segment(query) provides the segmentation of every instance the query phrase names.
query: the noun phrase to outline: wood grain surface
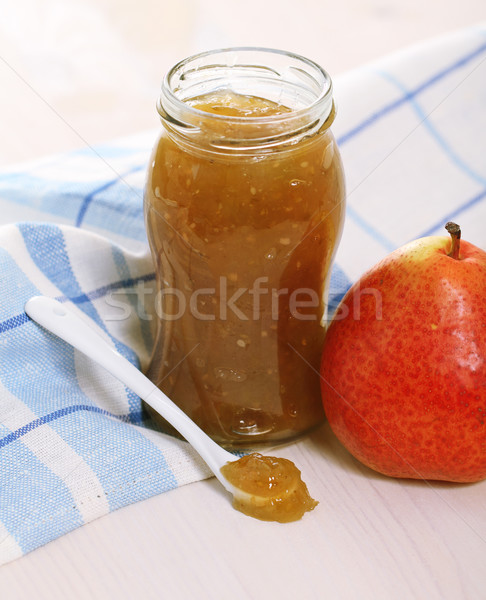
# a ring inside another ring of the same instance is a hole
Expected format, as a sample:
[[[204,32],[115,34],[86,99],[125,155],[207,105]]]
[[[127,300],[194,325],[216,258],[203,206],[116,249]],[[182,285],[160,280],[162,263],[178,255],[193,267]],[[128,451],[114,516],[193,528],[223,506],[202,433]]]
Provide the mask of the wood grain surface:
[[[190,599],[207,600],[319,599],[328,598],[388,600],[416,599],[437,600],[481,599],[485,597],[486,579],[484,564],[486,553],[486,482],[470,485],[395,480],[380,476],[361,465],[348,454],[325,425],[306,439],[274,451],[298,464],[312,494],[321,504],[299,522],[286,525],[256,521],[237,512],[231,507],[230,498],[214,478],[186,486],[120,510],[87,525],[0,569],[0,588],[2,597],[17,600],[134,598],[183,600]]]

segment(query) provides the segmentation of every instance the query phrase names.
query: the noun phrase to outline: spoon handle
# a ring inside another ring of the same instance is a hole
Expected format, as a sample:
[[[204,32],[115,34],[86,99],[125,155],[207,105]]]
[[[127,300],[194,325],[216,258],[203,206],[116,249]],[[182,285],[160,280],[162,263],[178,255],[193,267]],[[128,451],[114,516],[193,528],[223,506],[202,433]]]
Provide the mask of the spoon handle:
[[[219,469],[229,461],[235,460],[234,456],[222,448],[204,433],[198,426],[137,368],[106,342],[90,324],[56,300],[42,296],[37,296],[30,299],[25,306],[25,311],[30,318],[99,364],[134,392],[162,416],[193,446],[226,489],[233,491]]]

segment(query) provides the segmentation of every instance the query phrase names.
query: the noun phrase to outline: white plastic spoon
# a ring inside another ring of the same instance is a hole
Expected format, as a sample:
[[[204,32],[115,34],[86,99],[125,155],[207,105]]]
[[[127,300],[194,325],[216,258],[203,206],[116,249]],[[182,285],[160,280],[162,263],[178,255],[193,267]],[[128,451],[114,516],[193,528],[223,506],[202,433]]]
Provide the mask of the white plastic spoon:
[[[29,317],[102,366],[141,398],[168,421],[197,451],[223,486],[231,493],[235,494],[235,489],[220,472],[221,467],[230,461],[236,460],[235,456],[222,448],[204,433],[201,429],[137,368],[112,347],[85,321],[58,301],[47,297],[37,296],[30,299],[25,305],[25,311]]]
[[[37,296],[30,299],[25,306],[25,311],[29,317],[99,364],[133,391],[171,424],[195,449],[227,491],[233,494],[233,506],[248,515],[264,520],[277,520],[283,522],[299,519],[303,514],[316,506],[300,476],[300,472],[291,461],[255,454],[239,459],[219,446],[206,434],[156,386],[133,365],[103,339],[90,324],[58,301],[47,297]],[[225,466],[225,473],[236,483],[246,486],[248,491],[230,482],[222,473],[221,468]]]

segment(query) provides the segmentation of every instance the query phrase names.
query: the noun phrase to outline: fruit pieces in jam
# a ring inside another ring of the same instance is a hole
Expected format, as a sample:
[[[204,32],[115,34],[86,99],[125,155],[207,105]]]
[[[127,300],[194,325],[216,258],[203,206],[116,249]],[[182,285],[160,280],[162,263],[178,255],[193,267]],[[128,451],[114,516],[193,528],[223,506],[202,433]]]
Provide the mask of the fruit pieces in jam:
[[[221,468],[221,472],[231,484],[245,493],[241,495],[235,494],[233,504],[234,508],[249,516],[266,521],[277,521],[283,523],[299,520],[305,513],[314,509],[318,503],[310,495],[306,485],[301,478],[301,473],[294,463],[288,459],[264,456],[258,453],[254,453],[243,457],[236,461],[228,463]]]
[[[203,113],[197,146],[181,141],[173,133],[163,132],[154,151],[145,194],[147,230],[158,276],[159,290],[163,290],[159,328],[148,376],[205,431],[221,444],[233,445],[289,439],[308,430],[323,420],[318,371],[324,331],[321,321],[325,312],[324,294],[334,250],[340,236],[344,210],[344,182],[339,154],[332,133],[328,129],[271,152],[249,153],[218,151],[214,140],[233,138],[239,117],[270,117],[289,113],[289,109],[263,99],[222,91],[188,102]],[[215,115],[237,117],[228,123]],[[248,132],[256,136],[258,124]]]

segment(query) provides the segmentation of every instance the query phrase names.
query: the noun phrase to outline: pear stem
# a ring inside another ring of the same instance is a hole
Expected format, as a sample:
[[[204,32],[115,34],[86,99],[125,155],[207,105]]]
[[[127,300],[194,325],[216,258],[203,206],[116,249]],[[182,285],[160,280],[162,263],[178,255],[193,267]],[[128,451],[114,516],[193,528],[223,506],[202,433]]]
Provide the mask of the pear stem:
[[[452,222],[448,222],[445,226],[446,230],[448,231],[451,236],[452,240],[450,252],[449,251],[448,256],[454,259],[459,259],[460,246],[461,232],[460,226]]]

